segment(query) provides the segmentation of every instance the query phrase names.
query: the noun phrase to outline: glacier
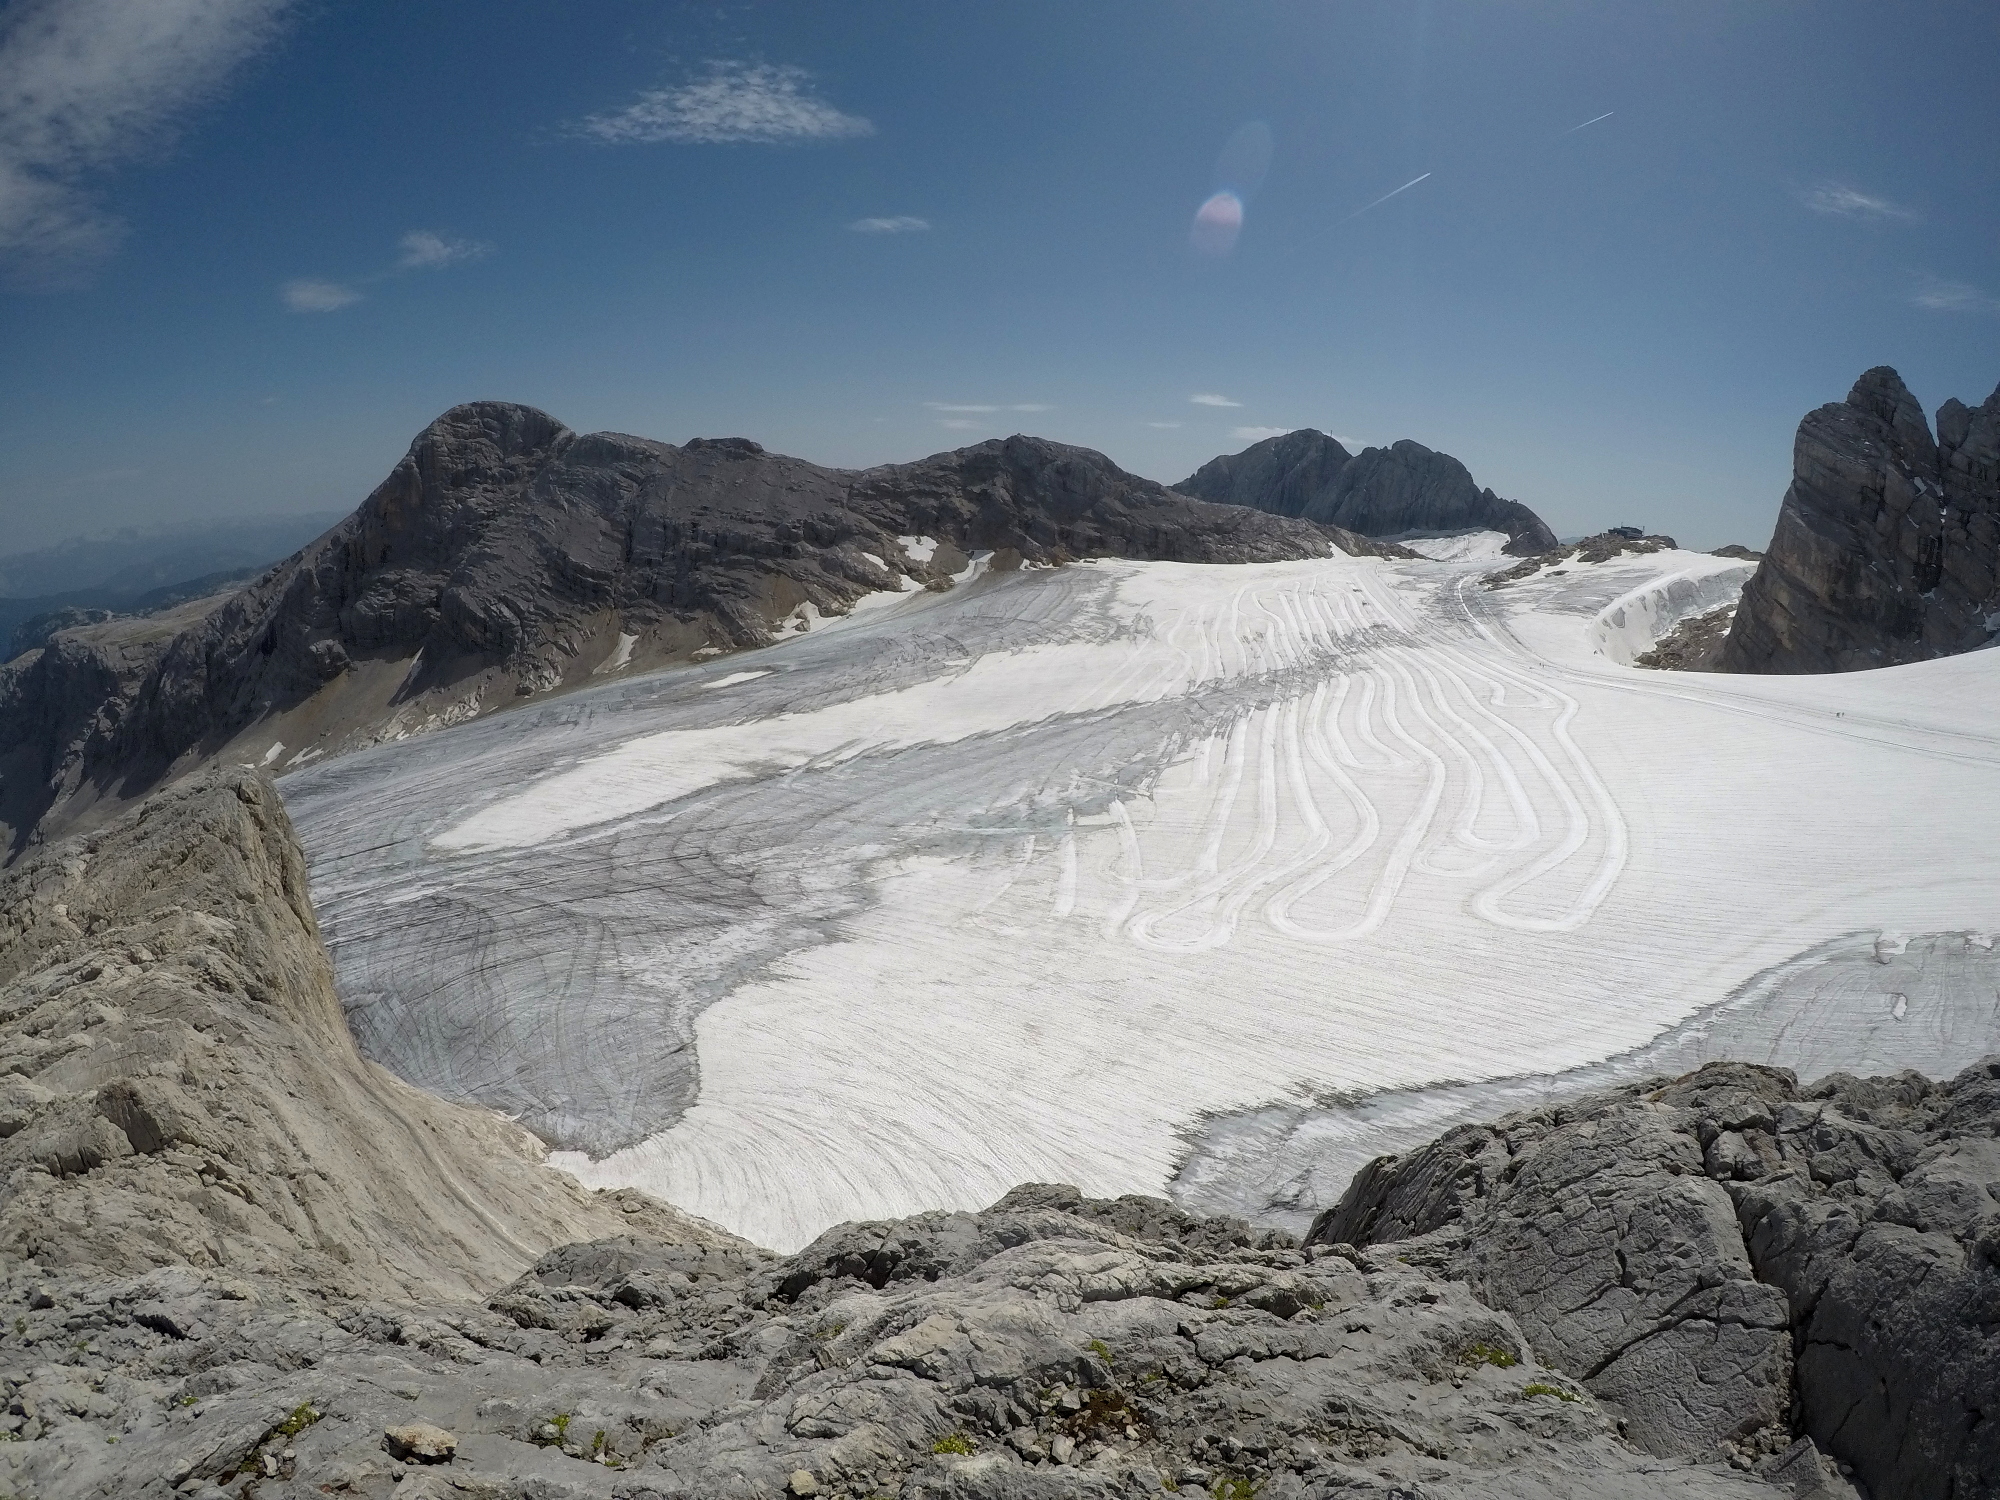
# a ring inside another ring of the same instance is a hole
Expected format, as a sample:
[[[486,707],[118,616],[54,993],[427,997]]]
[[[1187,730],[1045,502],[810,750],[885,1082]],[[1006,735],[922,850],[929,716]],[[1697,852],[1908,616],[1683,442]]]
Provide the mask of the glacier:
[[[1873,672],[1795,678],[1649,672],[1625,664],[1681,612],[1723,601],[1748,572],[1734,560],[1672,550],[1551,569],[1498,590],[1481,587],[1492,550],[1470,539],[1419,562],[1346,557],[1242,566],[1100,561],[999,573],[974,565],[950,592],[888,592],[774,646],[597,686],[291,772],[279,782],[310,855],[313,891],[351,1025],[365,1053],[419,1086],[519,1118],[587,1185],[637,1186],[782,1251],[836,1222],[986,1204],[1021,1180],[1070,1181],[1091,1195],[1171,1191],[1201,1205],[1284,1217],[1370,1155],[1482,1104],[1539,1098],[1715,1048],[1784,1066],[1948,1072],[2000,1043],[1991,934],[2000,923],[2000,657],[1990,651]]]

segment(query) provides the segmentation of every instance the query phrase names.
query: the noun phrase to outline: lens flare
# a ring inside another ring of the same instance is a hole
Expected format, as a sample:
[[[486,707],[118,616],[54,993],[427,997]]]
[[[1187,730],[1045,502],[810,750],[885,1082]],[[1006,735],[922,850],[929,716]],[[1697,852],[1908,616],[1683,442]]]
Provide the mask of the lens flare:
[[[1233,248],[1243,225],[1244,209],[1241,199],[1232,191],[1224,190],[1214,194],[1203,203],[1195,214],[1190,234],[1191,245],[1200,253],[1217,256],[1228,254]]]

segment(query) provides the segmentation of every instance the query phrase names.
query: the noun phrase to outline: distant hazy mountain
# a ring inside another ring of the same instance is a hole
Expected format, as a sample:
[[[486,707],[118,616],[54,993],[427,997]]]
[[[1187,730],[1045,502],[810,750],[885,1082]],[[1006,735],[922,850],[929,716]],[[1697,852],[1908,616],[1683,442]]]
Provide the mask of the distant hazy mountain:
[[[89,589],[130,596],[207,574],[270,564],[298,549],[341,518],[339,511],[219,518],[146,528],[127,528],[108,535],[80,536],[37,550],[0,555],[0,599],[43,598]]]
[[[1240,453],[1217,457],[1174,488],[1202,499],[1245,506],[1334,526],[1368,537],[1389,538],[1473,530],[1501,531],[1510,538],[1505,550],[1519,556],[1554,551],[1559,542],[1533,510],[1478,486],[1461,461],[1405,438],[1386,448],[1369,447],[1352,456],[1337,439],[1312,429],[1302,429],[1258,442]]]

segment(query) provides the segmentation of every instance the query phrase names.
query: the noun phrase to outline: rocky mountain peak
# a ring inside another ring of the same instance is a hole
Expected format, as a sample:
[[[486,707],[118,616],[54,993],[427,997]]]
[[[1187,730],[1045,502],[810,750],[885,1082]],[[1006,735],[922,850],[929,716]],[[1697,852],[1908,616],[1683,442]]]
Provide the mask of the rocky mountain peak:
[[[2000,387],[1996,389],[1979,408],[1971,408],[1954,398],[1946,402],[1936,418],[1940,468],[1947,493],[1956,501],[1962,494],[1969,499],[1987,488],[2000,483]]]
[[[684,447],[686,451],[695,452],[712,450],[725,454],[735,454],[747,457],[761,455],[766,452],[763,446],[750,439],[741,437],[713,438],[698,438],[690,440]]]
[[[1338,440],[1314,429],[1306,428],[1259,441],[1238,454],[1217,456],[1176,487],[1179,491],[1218,503],[1245,505],[1286,516],[1301,516],[1316,499],[1328,491],[1352,456]]]
[[[1213,459],[1175,488],[1207,500],[1248,506],[1341,528],[1366,537],[1389,538],[1490,529],[1508,534],[1507,551],[1522,556],[1554,551],[1558,544],[1553,532],[1526,506],[1479,487],[1461,461],[1408,438],[1352,454],[1334,438],[1309,428],[1260,441],[1242,452]]]
[[[1896,370],[1888,366],[1877,366],[1864,373],[1848,393],[1846,404],[1880,422],[1890,430],[1895,447],[1916,462],[1928,467],[1936,466],[1936,446],[1921,405],[1907,388]]]
[[[1855,670],[1939,657],[1985,646],[1995,638],[2000,604],[2000,390],[1976,410],[1952,399],[1939,410],[1935,438],[1919,404],[1894,369],[1883,365],[1865,372],[1844,401],[1820,407],[1801,421],[1794,448],[1794,471],[1768,552],[1746,590],[1721,655],[1722,670],[1779,673]]]

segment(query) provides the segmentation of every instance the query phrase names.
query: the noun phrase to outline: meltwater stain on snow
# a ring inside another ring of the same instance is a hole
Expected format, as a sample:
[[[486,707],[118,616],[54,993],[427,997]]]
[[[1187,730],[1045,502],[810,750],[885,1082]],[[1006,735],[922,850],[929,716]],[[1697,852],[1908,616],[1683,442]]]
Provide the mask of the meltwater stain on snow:
[[[1380,1092],[1305,1104],[1276,1104],[1208,1119],[1189,1132],[1190,1149],[1169,1189],[1176,1202],[1193,1211],[1237,1214],[1302,1232],[1317,1210],[1337,1202],[1355,1171],[1377,1156],[1407,1150],[1456,1125],[1552,1105],[1586,1092],[1691,1070],[1725,1058],[1790,1069],[1804,1082],[1838,1071],[1867,1077],[1910,1070],[1945,1079],[2000,1049],[2000,956],[1990,934],[1963,931],[1917,935],[1888,931],[1851,933],[1814,947],[1755,976],[1728,997],[1641,1047],[1591,1066],[1548,1075]]]

